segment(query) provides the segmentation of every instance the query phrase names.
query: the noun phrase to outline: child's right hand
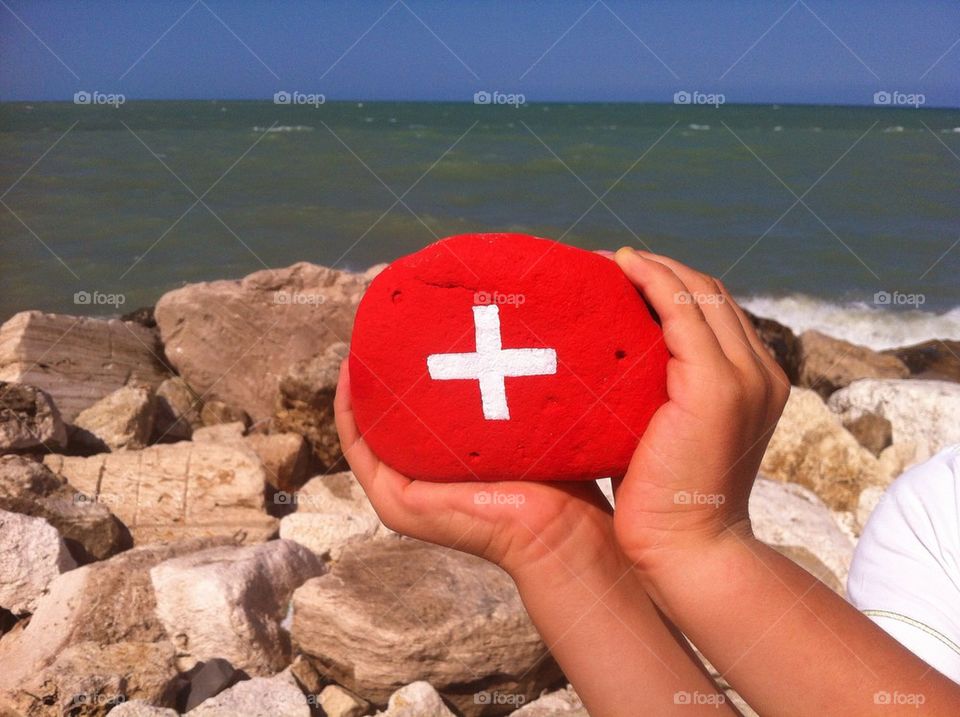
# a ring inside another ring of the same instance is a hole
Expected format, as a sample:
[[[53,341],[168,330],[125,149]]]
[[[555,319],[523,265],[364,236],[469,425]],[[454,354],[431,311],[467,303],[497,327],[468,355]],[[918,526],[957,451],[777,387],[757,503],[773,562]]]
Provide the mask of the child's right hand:
[[[615,529],[621,548],[639,566],[653,569],[662,557],[674,562],[677,550],[698,550],[733,533],[750,535],[747,502],[763,453],[789,394],[789,382],[731,296],[718,281],[669,258],[623,248],[613,257],[661,318],[666,345],[672,356],[668,364],[668,402],[657,411],[640,441],[627,472],[616,492]]]

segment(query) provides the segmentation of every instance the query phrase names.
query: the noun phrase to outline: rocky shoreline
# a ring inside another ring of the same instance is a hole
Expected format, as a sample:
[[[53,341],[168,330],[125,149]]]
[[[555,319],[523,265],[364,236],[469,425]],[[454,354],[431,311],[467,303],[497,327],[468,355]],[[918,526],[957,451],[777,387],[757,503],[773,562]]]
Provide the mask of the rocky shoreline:
[[[381,266],[359,274],[303,263],[238,279],[189,285],[165,294],[154,307],[112,320],[25,311],[0,326],[0,704],[0,715],[242,715],[358,717],[362,715],[573,717],[587,714],[534,630],[509,578],[493,565],[459,553],[400,537],[383,526],[342,460],[333,423],[332,399],[358,301]],[[799,335],[771,319],[750,316],[794,387],[765,457],[749,506],[756,534],[842,594],[857,535],[885,488],[899,473],[960,439],[960,341],[934,341],[879,353],[811,330]]]

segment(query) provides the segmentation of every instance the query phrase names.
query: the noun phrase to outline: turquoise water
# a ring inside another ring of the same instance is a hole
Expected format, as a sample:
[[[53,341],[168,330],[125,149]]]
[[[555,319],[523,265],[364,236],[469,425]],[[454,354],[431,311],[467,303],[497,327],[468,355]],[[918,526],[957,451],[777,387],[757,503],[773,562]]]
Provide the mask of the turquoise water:
[[[525,231],[589,248],[644,244],[723,277],[738,295],[763,302],[811,300],[831,305],[888,311],[915,308],[914,319],[944,318],[939,334],[960,325],[960,247],[947,251],[960,237],[960,110],[776,106],[703,107],[632,104],[536,104],[518,108],[438,103],[328,103],[315,108],[256,102],[129,102],[118,109],[60,103],[0,103],[0,184],[6,209],[0,204],[0,319],[27,308],[78,313],[115,313],[114,305],[75,305],[76,291],[123,295],[122,311],[151,303],[166,290],[190,281],[237,276],[302,260],[355,269],[392,259],[446,235],[476,231]],[[923,296],[922,306],[874,307],[877,291]]]

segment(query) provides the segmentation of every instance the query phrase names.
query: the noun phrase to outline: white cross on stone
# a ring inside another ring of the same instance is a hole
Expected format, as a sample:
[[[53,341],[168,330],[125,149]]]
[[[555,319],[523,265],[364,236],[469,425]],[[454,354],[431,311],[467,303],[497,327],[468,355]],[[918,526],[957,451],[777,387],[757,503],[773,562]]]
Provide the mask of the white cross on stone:
[[[502,349],[499,310],[497,305],[473,306],[476,342],[476,351],[472,353],[433,354],[428,356],[427,363],[430,378],[437,380],[471,379],[479,382],[484,418],[488,420],[509,420],[510,416],[505,389],[505,377],[517,377],[555,374],[557,367],[556,350],[548,348]]]

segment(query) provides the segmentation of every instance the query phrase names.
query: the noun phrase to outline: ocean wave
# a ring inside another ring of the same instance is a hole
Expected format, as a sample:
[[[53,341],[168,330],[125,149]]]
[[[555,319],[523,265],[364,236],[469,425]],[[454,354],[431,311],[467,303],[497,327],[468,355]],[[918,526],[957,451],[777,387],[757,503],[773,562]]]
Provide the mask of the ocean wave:
[[[789,327],[798,334],[809,329],[814,329],[835,337],[878,350],[910,345],[933,339],[945,339],[960,340],[960,305],[942,313],[917,309],[904,311],[875,306],[860,302],[839,303],[801,294],[778,297],[761,295],[737,299],[745,308],[757,315],[773,319]]]
[[[313,131],[314,127],[310,126],[298,125],[294,126],[278,125],[279,126],[269,127],[253,126],[253,132],[265,133],[290,132]]]
[[[688,127],[689,129],[697,131],[707,131],[711,129],[710,125],[706,124],[689,124]]]

